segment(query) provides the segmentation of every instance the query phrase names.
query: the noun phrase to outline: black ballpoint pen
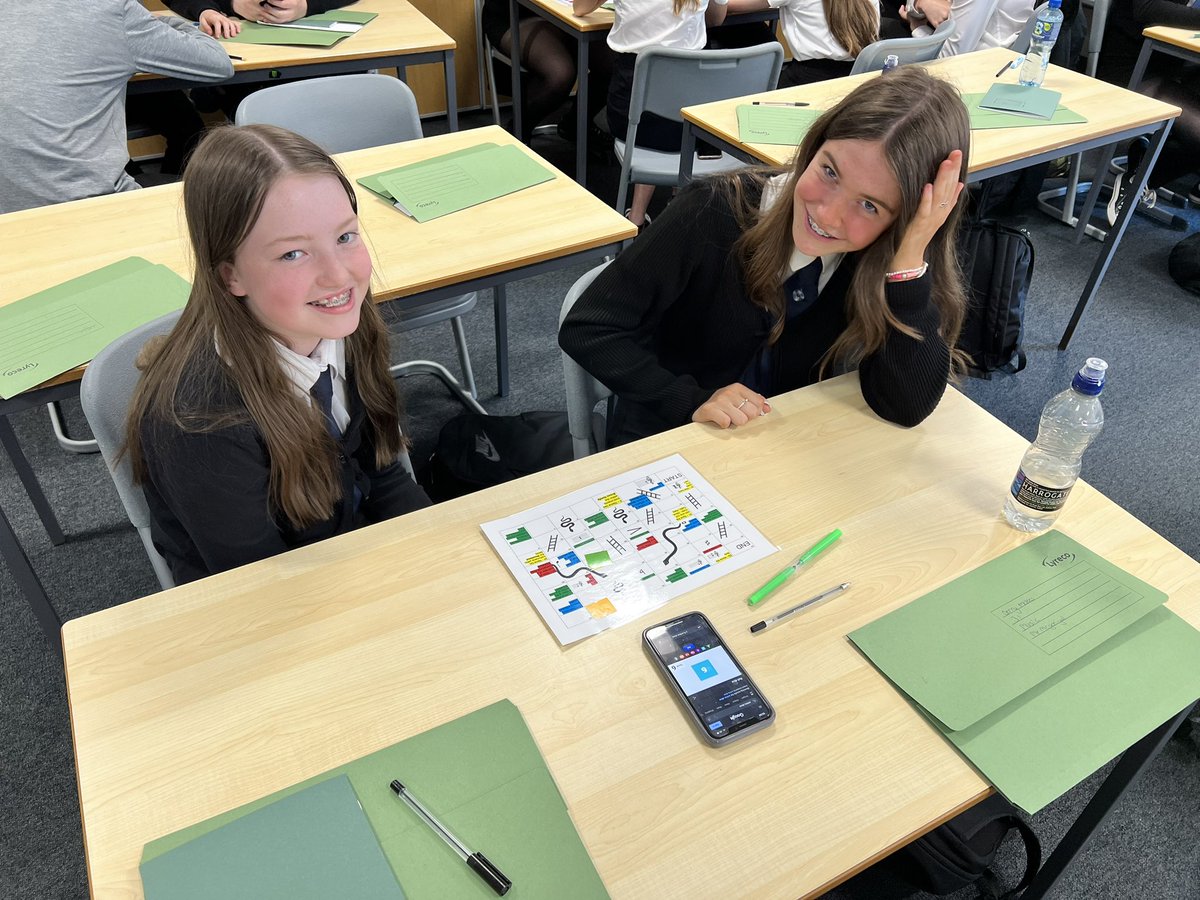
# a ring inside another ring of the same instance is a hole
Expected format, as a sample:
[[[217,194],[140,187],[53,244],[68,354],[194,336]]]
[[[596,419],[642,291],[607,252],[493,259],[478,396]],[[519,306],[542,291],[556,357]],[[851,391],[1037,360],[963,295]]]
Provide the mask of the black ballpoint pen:
[[[433,816],[411,793],[400,781],[392,780],[390,787],[439,837],[441,837],[480,878],[500,896],[506,895],[511,886],[512,882],[492,863],[480,852],[471,850]]]

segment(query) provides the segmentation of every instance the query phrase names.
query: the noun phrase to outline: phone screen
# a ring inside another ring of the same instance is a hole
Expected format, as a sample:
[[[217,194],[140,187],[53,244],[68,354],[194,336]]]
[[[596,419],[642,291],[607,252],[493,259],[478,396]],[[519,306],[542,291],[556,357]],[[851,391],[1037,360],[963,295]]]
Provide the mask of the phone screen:
[[[647,630],[646,641],[681,691],[711,738],[719,740],[771,718],[774,712],[727,650],[707,619],[698,612]]]

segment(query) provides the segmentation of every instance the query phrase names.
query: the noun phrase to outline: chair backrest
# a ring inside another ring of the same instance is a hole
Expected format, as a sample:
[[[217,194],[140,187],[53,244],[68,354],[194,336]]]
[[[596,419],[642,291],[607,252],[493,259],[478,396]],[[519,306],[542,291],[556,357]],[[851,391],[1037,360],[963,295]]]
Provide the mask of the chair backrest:
[[[284,127],[308,138],[331,154],[410,140],[423,137],[416,100],[409,87],[397,78],[375,74],[353,74],[317,78],[276,85],[251,93],[239,104],[235,117],[235,125],[268,124]]]
[[[85,371],[80,388],[80,397],[82,408],[111,475],[128,518],[138,531],[159,581],[164,589],[175,586],[166,562],[155,550],[150,539],[150,514],[141,488],[134,484],[128,460],[114,461],[125,438],[125,427],[129,403],[141,375],[134,362],[148,338],[171,331],[181,312],[175,311],[145,324],[115,340],[96,355]]]
[[[677,122],[682,122],[681,107],[728,99],[773,89],[776,85],[783,60],[783,48],[778,42],[771,42],[751,47],[716,50],[688,50],[653,48],[638,53],[631,95],[629,121],[631,128],[639,122],[643,112],[651,112]]]
[[[932,60],[937,57],[946,41],[955,34],[956,26],[952,17],[944,21],[930,34],[923,37],[897,38],[878,41],[867,46],[856,57],[851,71],[851,75],[882,70],[888,55],[896,55],[902,64]]]
[[[1017,37],[1011,47],[1015,52],[1024,54],[1028,52],[1030,45],[1033,32],[1039,15],[1044,9],[1048,7],[1048,2],[1044,2],[1037,5],[1031,12],[1030,16],[1022,30]],[[1107,6],[1105,9],[1105,17],[1107,13]]]
[[[594,410],[598,403],[612,396],[612,392],[587,372],[568,355],[564,352],[562,356],[569,429],[572,439],[574,458],[579,459],[604,448],[604,435],[602,430],[594,427]],[[560,326],[577,300],[609,263],[605,262],[581,276],[568,291],[561,308],[559,322]]]

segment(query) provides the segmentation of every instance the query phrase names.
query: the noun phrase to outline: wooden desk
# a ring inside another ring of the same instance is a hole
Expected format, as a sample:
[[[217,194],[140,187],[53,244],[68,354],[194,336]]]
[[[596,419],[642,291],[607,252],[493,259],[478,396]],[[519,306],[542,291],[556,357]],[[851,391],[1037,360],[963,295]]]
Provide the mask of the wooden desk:
[[[296,47],[231,43],[222,43],[230,54],[243,58],[233,60],[234,76],[221,84],[272,82],[298,78],[363,72],[370,69],[395,67],[402,81],[408,65],[441,62],[444,70],[447,111],[450,129],[457,130],[457,95],[454,64],[456,42],[406,0],[361,0],[354,5],[355,11],[376,12],[378,17],[361,30],[332,47]],[[140,72],[131,79],[129,89],[133,93],[192,88],[195,82]]]
[[[587,135],[590,118],[588,114],[588,80],[585,76],[588,71],[591,43],[605,40],[615,21],[614,11],[599,8],[584,17],[573,15],[571,3],[560,0],[510,0],[510,22],[519,22],[519,13],[522,6],[549,22],[575,41],[577,49],[576,58],[577,83],[576,90],[576,179],[581,185],[586,183],[587,165]],[[512,72],[512,87],[514,132],[520,135],[523,115],[521,107],[523,72],[515,65]],[[777,8],[764,11],[728,16],[724,24],[732,25],[760,21],[777,21],[779,14]],[[512,41],[512,59],[521,59],[519,28],[514,30]]]
[[[140,897],[138,862],[143,843],[506,697],[520,708],[550,767],[591,856],[612,897],[788,897],[817,893],[986,795],[990,788],[843,637],[848,632],[1025,541],[998,514],[1025,440],[953,389],[930,419],[912,430],[898,429],[868,412],[853,374],[776,398],[772,415],[734,432],[692,425],[348,535],[66,623],[63,639],[89,875],[94,898]],[[480,534],[479,524],[678,451],[782,550],[640,620],[563,649],[558,645]],[[776,726],[724,750],[707,749],[694,734],[638,647],[640,628],[692,608],[709,616],[779,712]],[[1061,530],[1168,593],[1172,610],[1200,625],[1200,565],[1081,481],[1059,522]],[[850,579],[854,589],[793,623],[752,638],[745,629],[758,617],[741,600],[833,524],[846,532],[815,587]],[[787,484],[804,485],[794,501],[779,501],[784,481],[761,474],[787,471]]]
[[[493,288],[500,392],[507,393],[508,370],[505,283],[615,252],[621,242],[636,235],[635,226],[560,172],[553,181],[421,225],[363,189],[358,189],[360,220],[373,253],[375,298],[380,301],[449,297],[485,288]],[[191,262],[178,183],[0,215],[0,244],[7,248],[0,262],[0,306],[135,254],[165,265],[191,280]],[[501,128],[489,127],[337,155],[350,180],[482,142],[514,144],[536,159],[536,155]],[[54,543],[65,539],[5,416],[26,408],[77,394],[82,366],[10,401],[0,400],[0,443],[10,456]],[[0,509],[0,552],[56,648],[60,622]]]
[[[1128,86],[1130,90],[1138,90],[1151,54],[1157,51],[1191,62],[1200,61],[1200,39],[1196,38],[1197,29],[1189,28],[1174,28],[1162,26],[1155,26],[1144,29],[1143,34],[1145,39]]]
[[[1138,135],[1152,133],[1152,144],[1142,176],[1147,174],[1174,119],[1181,114],[1180,108],[1054,65],[1047,70],[1044,87],[1061,92],[1063,105],[1086,117],[1087,123],[972,131],[968,183],[1100,147],[1107,147],[1109,159],[1114,144]],[[698,131],[706,140],[747,161],[786,166],[796,154],[793,147],[741,142],[738,131],[735,107],[755,99],[804,100],[818,108],[829,109],[857,86],[878,75],[870,73],[682,109],[688,128],[682,158],[686,175],[690,177],[691,143]],[[996,80],[996,71],[1016,54],[1000,47],[922,64],[966,93],[985,92]],[[1126,204],[1102,245],[1101,252],[1058,347],[1065,350],[1085,308],[1098,291],[1136,204]],[[1077,231],[1077,241],[1099,196],[1102,178],[1094,178]],[[1102,174],[1107,166],[1107,158],[1097,171]]]

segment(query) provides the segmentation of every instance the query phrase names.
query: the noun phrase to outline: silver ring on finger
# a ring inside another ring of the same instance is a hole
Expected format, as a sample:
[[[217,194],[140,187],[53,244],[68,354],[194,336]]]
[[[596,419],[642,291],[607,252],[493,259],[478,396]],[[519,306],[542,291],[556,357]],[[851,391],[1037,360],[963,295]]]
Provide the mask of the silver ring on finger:
[[[749,402],[750,402],[750,398],[743,398],[742,400],[735,408],[739,410]]]
[[[949,201],[943,201],[939,203],[939,208],[944,208],[948,207],[949,203]]]

